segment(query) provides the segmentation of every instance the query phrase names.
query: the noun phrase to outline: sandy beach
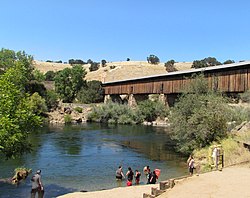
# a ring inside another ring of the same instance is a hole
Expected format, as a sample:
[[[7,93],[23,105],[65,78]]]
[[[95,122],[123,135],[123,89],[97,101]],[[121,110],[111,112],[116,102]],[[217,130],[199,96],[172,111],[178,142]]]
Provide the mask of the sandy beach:
[[[236,198],[234,197],[243,198],[250,198],[250,168],[249,164],[245,166],[237,166],[225,168],[221,171],[214,171],[186,178],[176,183],[175,187],[158,196],[158,198],[225,198]],[[144,193],[151,194],[151,187],[159,187],[159,183],[154,185],[146,185],[127,187],[115,188],[115,189],[83,193],[81,192],[70,193],[59,197],[60,198],[94,198],[98,197],[103,198],[142,198]]]

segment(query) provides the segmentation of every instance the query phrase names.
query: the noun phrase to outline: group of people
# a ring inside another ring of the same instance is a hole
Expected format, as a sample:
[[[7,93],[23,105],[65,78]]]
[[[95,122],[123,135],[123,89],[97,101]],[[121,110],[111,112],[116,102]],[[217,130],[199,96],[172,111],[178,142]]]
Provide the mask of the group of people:
[[[121,182],[122,180],[127,178],[127,186],[132,186],[133,180],[134,177],[135,179],[135,184],[138,185],[139,185],[141,176],[141,173],[137,170],[135,170],[135,174],[130,166],[129,168],[128,166],[128,171],[127,171],[125,176],[122,169],[122,165],[121,167],[120,165],[116,171],[116,179],[118,182],[118,186],[121,186]],[[152,173],[149,166],[145,166],[143,169],[143,171],[147,181],[147,184],[155,184],[158,178],[158,174],[157,176],[155,169]]]

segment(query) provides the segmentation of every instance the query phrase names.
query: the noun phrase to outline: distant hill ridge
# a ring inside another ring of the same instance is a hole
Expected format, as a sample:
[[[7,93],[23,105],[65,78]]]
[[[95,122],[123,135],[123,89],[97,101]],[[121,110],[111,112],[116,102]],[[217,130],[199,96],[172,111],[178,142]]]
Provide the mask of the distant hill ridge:
[[[90,63],[82,66],[87,72],[85,79],[89,81],[92,80],[98,80],[102,82],[106,82],[136,78],[154,75],[166,74],[167,72],[163,62],[156,65],[150,64],[145,61],[124,61],[122,62],[108,62],[105,67],[101,67],[96,71],[89,72]],[[69,68],[73,67],[69,64],[60,63],[44,62],[35,60],[34,63],[35,68],[45,74],[48,71],[59,71],[65,68]],[[173,64],[177,70],[187,70],[191,68],[193,62],[180,62]]]

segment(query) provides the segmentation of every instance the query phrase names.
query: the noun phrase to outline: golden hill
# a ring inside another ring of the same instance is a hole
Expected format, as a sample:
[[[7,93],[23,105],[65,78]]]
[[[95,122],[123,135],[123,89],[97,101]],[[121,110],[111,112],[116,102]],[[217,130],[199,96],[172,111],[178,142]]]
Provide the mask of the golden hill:
[[[148,76],[155,75],[166,74],[167,72],[164,66],[164,62],[157,65],[152,65],[145,61],[125,61],[123,62],[108,62],[105,67],[101,67],[96,71],[89,72],[89,64],[83,65],[83,67],[87,72],[87,74],[85,78],[87,80],[98,80],[102,82],[107,82],[135,78]],[[35,68],[45,74],[48,71],[59,71],[71,66],[70,64],[56,63],[43,62],[39,61],[34,61],[34,64]],[[191,68],[192,63],[190,62],[179,62],[174,65],[177,70],[187,70]]]

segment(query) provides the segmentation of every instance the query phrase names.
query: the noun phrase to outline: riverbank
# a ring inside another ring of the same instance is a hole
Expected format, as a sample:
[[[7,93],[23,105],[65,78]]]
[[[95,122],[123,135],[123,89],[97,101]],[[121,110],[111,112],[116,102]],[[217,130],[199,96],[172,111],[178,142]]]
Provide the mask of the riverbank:
[[[164,193],[157,197],[159,198],[201,198],[211,198],[209,197],[218,198],[224,198],[222,197],[233,198],[238,197],[245,198],[250,197],[250,190],[249,186],[250,178],[250,163],[243,165],[224,168],[222,171],[214,171],[205,173],[198,176],[195,175],[182,180],[175,185],[174,188],[168,190]],[[144,193],[151,194],[151,187],[159,187],[159,183],[155,185],[147,185],[127,187],[117,188],[109,190],[98,191],[92,192],[84,192],[86,193],[78,192],[72,193],[57,197],[59,198],[93,198],[97,197],[108,198],[128,198],[126,197],[135,198],[142,198]]]

